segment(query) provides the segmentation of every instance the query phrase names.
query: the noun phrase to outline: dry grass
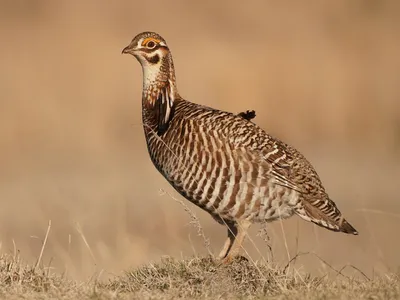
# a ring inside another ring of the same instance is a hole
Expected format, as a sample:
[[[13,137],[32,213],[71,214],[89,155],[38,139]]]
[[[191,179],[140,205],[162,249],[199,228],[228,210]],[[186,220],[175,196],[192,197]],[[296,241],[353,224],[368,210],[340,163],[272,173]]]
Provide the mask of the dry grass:
[[[168,257],[162,258],[160,262],[139,267],[127,272],[122,276],[113,278],[106,283],[97,281],[98,274],[85,282],[79,282],[71,280],[64,276],[50,272],[52,268],[46,267],[36,268],[32,265],[25,265],[18,256],[2,255],[0,259],[0,298],[19,299],[23,298],[36,299],[175,299],[303,299],[400,299],[400,277],[394,274],[372,280],[340,277],[332,279],[326,276],[312,277],[311,275],[289,272],[285,269],[268,264],[260,264],[256,266],[244,259],[238,259],[230,265],[220,265],[211,257],[183,259],[179,260]]]
[[[0,255],[0,296],[9,299],[17,298],[44,299],[196,299],[334,299],[400,299],[400,278],[398,274],[389,274],[371,279],[356,266],[346,265],[337,270],[316,253],[298,253],[283,267],[271,260],[256,261],[239,256],[229,265],[221,264],[213,255],[178,259],[166,256],[162,257],[159,262],[146,264],[124,272],[123,276],[114,276],[108,280],[102,280],[103,270],[94,273],[89,280],[82,282],[71,280],[66,268],[62,274],[52,271],[51,259],[47,267],[43,265],[42,259],[51,228],[51,221],[49,221],[38,259],[34,265],[23,263],[15,246],[13,255],[6,254]],[[296,259],[306,255],[313,256],[331,272],[316,276],[301,271],[296,264]],[[190,224],[196,229],[197,233],[203,240],[204,245],[211,254],[209,240],[195,213],[181,201],[170,195],[173,199],[181,204],[190,217]],[[93,252],[78,223],[78,230],[96,265]],[[260,234],[269,247],[270,238],[267,232],[261,230]],[[354,272],[348,276],[346,266]]]

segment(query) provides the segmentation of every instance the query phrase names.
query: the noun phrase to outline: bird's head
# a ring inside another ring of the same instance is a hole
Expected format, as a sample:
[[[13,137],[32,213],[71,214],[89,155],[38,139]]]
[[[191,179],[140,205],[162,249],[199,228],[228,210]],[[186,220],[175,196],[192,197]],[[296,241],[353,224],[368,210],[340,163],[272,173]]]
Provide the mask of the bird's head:
[[[143,68],[157,66],[161,66],[163,61],[169,56],[170,52],[168,47],[165,41],[161,36],[156,33],[152,32],[143,32],[134,37],[130,44],[122,50],[122,54],[130,54],[137,58],[141,64]]]
[[[164,39],[158,34],[154,32],[142,32],[133,38],[130,44],[122,50],[122,54],[131,54],[139,61],[143,69],[144,83],[145,90],[152,90],[160,88],[167,83],[175,88],[175,76],[172,58],[170,51]]]

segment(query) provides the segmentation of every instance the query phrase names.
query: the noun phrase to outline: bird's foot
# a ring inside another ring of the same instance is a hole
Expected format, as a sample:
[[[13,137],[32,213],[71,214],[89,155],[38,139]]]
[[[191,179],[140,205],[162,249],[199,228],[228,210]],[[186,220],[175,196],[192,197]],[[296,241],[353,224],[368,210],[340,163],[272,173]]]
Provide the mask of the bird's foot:
[[[234,256],[229,256],[229,255],[224,258],[219,260],[219,265],[229,265],[233,263],[249,262],[248,261],[248,259],[244,256],[240,255]]]

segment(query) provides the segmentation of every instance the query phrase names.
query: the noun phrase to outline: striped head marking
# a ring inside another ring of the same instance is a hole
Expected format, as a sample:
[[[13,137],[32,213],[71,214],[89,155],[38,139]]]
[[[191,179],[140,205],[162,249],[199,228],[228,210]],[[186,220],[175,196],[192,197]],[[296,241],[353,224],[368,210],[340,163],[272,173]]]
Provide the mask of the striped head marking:
[[[141,64],[143,68],[154,65],[160,65],[165,57],[169,55],[169,50],[165,41],[161,36],[156,33],[152,32],[143,32],[134,37],[129,45],[123,49],[122,53],[130,54],[137,58]]]

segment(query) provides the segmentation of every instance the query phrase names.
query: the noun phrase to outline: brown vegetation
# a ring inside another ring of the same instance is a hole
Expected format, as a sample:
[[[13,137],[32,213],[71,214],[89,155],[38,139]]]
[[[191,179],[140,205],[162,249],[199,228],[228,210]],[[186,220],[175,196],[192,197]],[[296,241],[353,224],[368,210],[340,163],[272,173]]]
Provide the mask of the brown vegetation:
[[[254,264],[240,259],[227,266],[220,266],[210,257],[181,260],[165,257],[159,263],[146,265],[126,272],[123,276],[113,278],[106,283],[97,281],[101,274],[96,274],[89,280],[85,282],[75,282],[62,275],[52,273],[50,268],[36,268],[22,263],[19,257],[3,255],[0,258],[0,296],[9,299],[19,299],[23,298],[36,299],[173,299],[181,298],[186,299],[306,299],[314,298],[319,299],[398,299],[400,295],[400,279],[398,275],[393,274],[373,280],[358,280],[354,278],[335,278],[313,277],[309,275],[302,275],[298,271],[294,273],[268,265],[258,263]]]

